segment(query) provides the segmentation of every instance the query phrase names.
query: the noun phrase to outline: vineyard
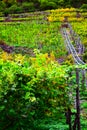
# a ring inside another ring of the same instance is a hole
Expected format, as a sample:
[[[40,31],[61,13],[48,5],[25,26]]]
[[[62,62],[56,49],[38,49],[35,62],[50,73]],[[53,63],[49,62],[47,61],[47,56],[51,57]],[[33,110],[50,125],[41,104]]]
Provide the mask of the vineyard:
[[[66,8],[64,9],[59,9],[43,11],[39,11],[31,13],[11,14],[7,17],[3,17],[1,13],[0,18],[0,117],[0,129],[3,130],[65,130],[87,130],[87,37],[86,39],[87,33],[87,10],[78,10],[74,8]]]

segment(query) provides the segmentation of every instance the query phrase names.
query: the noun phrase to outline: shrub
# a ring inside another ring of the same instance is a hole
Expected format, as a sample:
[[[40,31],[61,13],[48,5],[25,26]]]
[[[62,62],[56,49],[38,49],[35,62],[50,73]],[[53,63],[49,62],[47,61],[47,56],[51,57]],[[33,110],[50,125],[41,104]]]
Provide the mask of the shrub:
[[[11,13],[18,13],[23,12],[22,7],[15,4],[13,5],[12,6],[8,8],[10,14]]]
[[[22,7],[25,12],[28,11],[35,11],[34,3],[33,2],[29,2],[28,4],[28,2],[24,2],[22,5]]]
[[[3,11],[5,9],[6,5],[3,1],[0,1],[0,11]]]
[[[6,18],[10,12],[8,8],[6,8],[3,13]]]
[[[47,9],[45,10],[50,9],[56,9],[57,8],[57,4],[54,2],[45,2],[45,1],[41,3],[40,8],[42,10],[44,10]]]
[[[58,119],[62,118],[61,117],[61,113],[62,113],[67,109],[68,105],[68,99],[66,83],[66,76],[65,69],[54,61],[52,61],[50,57],[49,58],[47,54],[36,54],[36,58],[31,58],[29,63],[20,55],[22,62],[21,62],[20,58],[16,57],[18,59],[14,59],[14,61],[10,60],[6,60],[6,56],[4,54],[4,57],[0,58],[0,116],[1,114],[0,123],[0,129],[4,129],[8,130],[13,129],[13,130],[22,129],[26,130],[31,129],[33,130],[34,125],[36,120],[40,119],[44,119],[44,117],[55,117]]]
[[[80,8],[82,9],[86,9],[87,11],[87,4],[83,4]]]

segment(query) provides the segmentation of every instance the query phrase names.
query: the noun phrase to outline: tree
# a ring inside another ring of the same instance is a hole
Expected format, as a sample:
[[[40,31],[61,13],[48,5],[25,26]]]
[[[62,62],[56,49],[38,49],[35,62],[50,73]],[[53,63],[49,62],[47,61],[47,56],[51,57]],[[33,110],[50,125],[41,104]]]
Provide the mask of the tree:
[[[7,6],[8,7],[14,4],[15,2],[16,4],[16,0],[3,0],[3,1]]]

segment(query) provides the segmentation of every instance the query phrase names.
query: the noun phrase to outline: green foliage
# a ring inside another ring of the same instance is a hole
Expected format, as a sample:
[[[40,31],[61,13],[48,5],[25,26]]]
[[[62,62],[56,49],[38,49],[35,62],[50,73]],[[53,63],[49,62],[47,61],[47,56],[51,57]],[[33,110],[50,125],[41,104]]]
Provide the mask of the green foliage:
[[[87,4],[83,4],[80,8],[83,9],[87,9]]]
[[[8,8],[14,4],[16,4],[16,0],[3,0],[3,1],[6,5],[7,9]]]
[[[4,16],[8,16],[8,14],[19,13],[23,12],[23,8],[22,7],[17,5],[18,4],[14,4],[8,8],[5,8],[3,12],[4,14]]]
[[[82,116],[81,118],[81,128],[82,130],[86,130],[87,128],[87,119],[84,119]],[[87,115],[86,116],[87,118]]]
[[[40,8],[42,10],[51,9],[55,8],[53,9],[57,8],[57,4],[54,2],[49,2],[45,1],[41,3]]]
[[[8,8],[9,12],[9,14],[14,13],[18,13],[23,12],[23,11],[22,7],[15,4],[13,5],[12,6]]]
[[[86,22],[87,24],[87,19],[85,19],[87,18],[83,19],[83,21],[79,22],[72,22],[72,25],[76,33],[80,36],[82,44],[84,45],[84,50],[83,59],[86,63],[87,61],[87,28],[86,30],[87,26]],[[82,15],[84,16],[84,12]],[[78,25],[78,26],[77,27],[77,25]]]
[[[68,125],[65,124],[65,120],[63,119],[64,120],[59,119],[61,120],[57,120],[55,117],[54,121],[52,118],[47,118],[43,120],[40,120],[39,118],[39,120],[35,122],[36,128],[35,126],[35,130],[68,130]],[[63,117],[65,115],[62,115],[62,119]]]
[[[23,0],[25,1],[21,0],[2,0],[4,1],[1,1],[5,3],[7,8],[8,8],[14,5],[15,4],[20,6],[21,9],[23,4],[23,11],[22,9],[23,12],[28,11],[43,10],[52,9],[59,8],[63,7],[61,8],[70,7],[79,7],[87,9],[86,8],[87,1],[84,0],[82,3],[82,0],[75,0],[77,1],[69,0],[50,0],[52,1],[48,0],[31,0],[33,1],[29,0]],[[2,8],[2,11],[4,11],[4,8]],[[31,4],[32,3],[34,4]]]
[[[87,53],[86,51],[83,55],[83,59],[86,63],[87,61]],[[87,48],[87,47],[86,46],[86,48]]]
[[[9,13],[9,9],[7,7],[3,12],[5,17],[7,17]]]
[[[18,55],[14,58],[10,57],[10,54],[4,54],[6,53],[0,54],[0,117],[1,115],[0,124],[0,129],[13,130],[21,129],[22,130],[29,130],[27,129],[34,130],[68,130],[68,126],[66,125],[65,124],[64,114],[67,110],[68,106],[73,108],[73,106],[71,106],[72,99],[73,97],[73,102],[75,97],[76,78],[74,70],[78,67],[85,68],[82,66],[67,66],[61,66],[55,61],[55,57],[54,54],[58,56],[59,57],[64,54],[65,54],[63,46],[60,34],[58,32],[59,27],[60,23],[47,23],[49,24],[40,23],[36,21],[31,21],[33,22],[22,23],[18,24],[20,23],[15,24],[13,23],[9,26],[2,23],[0,26],[0,31],[1,29],[0,36],[1,38],[7,40],[8,44],[15,45],[26,46],[31,48],[40,48],[42,52],[46,53],[44,54],[40,53],[40,51],[36,49],[34,51],[36,57],[32,57],[28,59],[25,58],[20,55]],[[81,126],[83,130],[86,130],[87,126],[87,121],[81,118]],[[68,77],[67,73],[68,73],[73,70],[73,76],[69,77]],[[83,103],[81,107],[87,109],[87,103]],[[68,57],[69,62],[66,61],[68,65],[72,62],[71,57]],[[69,93],[72,95],[71,99],[69,99]],[[68,81],[69,87],[67,87],[67,79]],[[76,110],[72,109],[72,113]],[[84,93],[86,97],[87,93]],[[81,30],[80,33],[82,33]],[[87,66],[84,67],[87,68]]]
[[[2,22],[0,25],[0,38],[5,41],[8,45],[17,46],[22,46],[27,47],[31,49],[30,51],[35,48],[39,48],[40,49],[42,53],[48,53],[50,55],[51,52],[53,52],[56,58],[59,58],[60,56],[64,56],[66,55],[66,51],[65,46],[63,49],[62,45],[63,47],[64,45],[62,37],[58,29],[59,29],[60,23],[61,22],[53,23],[48,23],[44,20],[40,21],[38,21],[38,17],[39,18],[43,19],[44,17],[44,15],[38,16],[37,15],[29,17],[32,22],[31,21],[18,23],[19,22],[15,23],[13,22],[9,25],[8,25],[9,23],[5,25]],[[31,20],[34,18],[36,20]],[[32,15],[34,15],[33,13]]]
[[[0,1],[0,11],[3,11],[5,9],[6,5],[3,1]]]
[[[84,102],[80,105],[82,105],[82,108],[86,108],[87,110],[87,102]]]
[[[59,65],[55,62],[52,61],[48,56],[44,54],[40,54],[37,50],[35,50],[36,56],[36,58],[30,58],[30,62],[28,63],[24,58],[24,62],[19,60],[12,61],[8,60],[0,59],[0,113],[1,117],[0,122],[0,129],[6,129],[8,130],[13,129],[15,130],[19,128],[22,129],[26,129],[30,128],[33,129],[35,121],[41,118],[44,119],[44,117],[55,117],[55,116],[60,119],[62,112],[63,114],[69,105],[68,100],[67,90],[68,92],[66,81],[66,77],[67,75],[64,67]]]
[[[31,11],[35,11],[34,3],[33,2],[29,2],[28,4],[28,2],[24,2],[22,5],[23,10],[26,12]]]

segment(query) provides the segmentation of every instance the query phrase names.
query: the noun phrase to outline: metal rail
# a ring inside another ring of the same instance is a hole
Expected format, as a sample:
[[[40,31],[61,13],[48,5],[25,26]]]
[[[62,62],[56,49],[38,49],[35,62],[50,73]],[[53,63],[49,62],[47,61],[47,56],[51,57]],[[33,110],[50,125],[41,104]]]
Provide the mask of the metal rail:
[[[62,33],[65,39],[65,42],[67,46],[68,50],[70,50],[71,53],[73,57],[76,64],[81,65],[81,64],[84,65],[85,64],[80,58],[78,55],[78,54],[75,49],[71,42],[70,38],[66,30],[66,28],[63,28],[62,31]]]
[[[78,53],[75,49],[72,43],[70,36],[70,33],[69,35],[66,28],[62,28],[61,33],[62,31],[63,36],[65,39],[65,44],[68,50],[72,55],[75,63],[78,65],[85,65],[85,64],[80,58],[78,55]],[[84,69],[83,68],[81,72],[83,76],[84,78],[85,76],[85,82],[87,88],[87,81],[86,70]],[[76,43],[80,45],[81,48],[81,43]],[[75,34],[75,33],[74,32],[74,34]],[[80,54],[81,54],[81,53],[80,52]]]

